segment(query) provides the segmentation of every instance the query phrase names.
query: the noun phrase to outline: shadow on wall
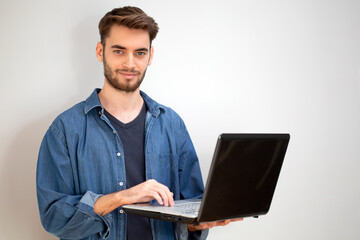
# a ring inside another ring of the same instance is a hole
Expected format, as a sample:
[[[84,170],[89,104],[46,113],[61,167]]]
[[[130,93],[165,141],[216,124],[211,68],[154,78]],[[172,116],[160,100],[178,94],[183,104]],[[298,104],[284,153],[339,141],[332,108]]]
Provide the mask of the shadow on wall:
[[[39,215],[36,194],[36,168],[38,152],[42,138],[50,124],[51,121],[49,117],[38,122],[31,123],[14,134],[14,138],[9,140],[10,144],[5,155],[5,159],[4,166],[0,168],[0,181],[3,185],[2,200],[0,223],[0,229],[3,239],[25,239],[24,236],[30,240],[41,240],[58,239],[48,233],[42,228]]]

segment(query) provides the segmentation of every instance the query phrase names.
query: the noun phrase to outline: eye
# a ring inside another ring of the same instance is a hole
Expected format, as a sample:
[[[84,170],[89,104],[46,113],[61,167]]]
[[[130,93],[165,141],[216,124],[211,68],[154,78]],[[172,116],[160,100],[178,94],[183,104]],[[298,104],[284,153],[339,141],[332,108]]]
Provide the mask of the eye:
[[[145,56],[146,54],[146,52],[136,52],[136,55],[141,56]]]
[[[119,54],[123,54],[124,52],[121,50],[114,50],[115,53]]]

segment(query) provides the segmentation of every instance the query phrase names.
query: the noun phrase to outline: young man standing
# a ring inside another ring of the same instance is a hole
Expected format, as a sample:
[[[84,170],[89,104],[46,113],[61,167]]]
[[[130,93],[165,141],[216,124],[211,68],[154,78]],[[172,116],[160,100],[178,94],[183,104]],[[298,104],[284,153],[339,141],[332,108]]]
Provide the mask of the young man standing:
[[[228,221],[195,226],[168,222],[134,216],[125,214],[120,206],[127,204],[146,202],[154,200],[166,206],[174,205],[174,199],[184,199],[201,197],[203,192],[203,184],[198,160],[191,139],[181,118],[171,109],[157,103],[139,89],[147,68],[151,63],[154,52],[151,44],[158,31],[158,27],[155,21],[140,9],[135,7],[125,7],[112,10],[101,19],[99,26],[101,40],[96,47],[96,56],[104,67],[104,84],[102,89],[95,89],[89,98],[59,115],[51,125],[44,138],[40,149],[37,170],[37,191],[39,207],[42,224],[47,231],[63,239],[206,239],[208,227],[226,225]]]

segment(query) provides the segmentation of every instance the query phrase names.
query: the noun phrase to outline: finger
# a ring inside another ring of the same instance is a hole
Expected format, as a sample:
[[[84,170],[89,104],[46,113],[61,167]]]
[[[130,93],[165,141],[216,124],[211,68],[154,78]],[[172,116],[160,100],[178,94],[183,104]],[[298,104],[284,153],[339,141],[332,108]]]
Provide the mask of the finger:
[[[205,229],[208,228],[208,229],[212,228],[219,225],[218,224],[217,222],[210,222],[212,223],[208,223],[202,227],[205,227]]]
[[[161,205],[163,205],[164,204],[162,199],[160,195],[156,192],[153,192],[153,195],[152,195],[155,200]]]
[[[169,193],[171,193],[170,202],[170,206],[174,206],[175,205],[174,198],[173,196],[175,195],[171,192]]]
[[[219,222],[215,222],[215,226],[224,226],[228,224],[226,221],[217,221]]]
[[[225,226],[229,224],[230,220],[226,220],[222,221],[218,221],[210,223],[209,224],[209,225],[211,228],[217,226]]]
[[[210,222],[208,223],[202,223],[197,226],[194,227],[198,230],[200,230],[209,229],[216,226],[216,222]]]
[[[141,187],[140,186],[142,187],[136,191],[144,198],[150,198],[148,201],[155,199],[160,205],[163,205],[163,200],[160,193],[159,192],[157,187],[156,187],[158,183],[157,182],[157,181],[153,179],[150,179],[137,186]]]
[[[162,205],[167,206],[168,206],[169,202],[168,197],[166,191],[166,186],[163,185],[159,183],[154,180],[149,180],[149,184],[150,184],[149,188],[150,188],[152,192],[157,194],[156,197],[160,197],[162,199],[161,204],[159,200],[158,202]]]
[[[167,197],[166,191],[161,188],[158,188],[157,191],[160,196],[161,197],[163,201],[163,205],[166,206],[168,206],[169,202],[168,195]]]
[[[201,230],[208,229],[218,226],[225,226],[229,224],[229,223],[233,221],[231,220],[226,220],[222,221],[219,221],[206,223],[202,223],[196,226],[194,225],[190,225],[190,227],[193,231],[197,230]]]
[[[164,185],[164,191],[166,195],[167,199],[167,200],[168,205],[166,206],[174,206],[174,203],[173,194],[169,189],[168,187]]]
[[[163,199],[165,207],[166,206],[172,206],[174,205],[173,194],[169,189],[168,187],[160,183],[156,182],[154,185],[159,188],[158,190],[160,195]]]
[[[224,226],[228,225],[231,221],[232,220],[226,220],[225,219],[224,223],[223,227]]]
[[[239,218],[237,219],[232,219],[231,222],[243,221],[243,218]]]

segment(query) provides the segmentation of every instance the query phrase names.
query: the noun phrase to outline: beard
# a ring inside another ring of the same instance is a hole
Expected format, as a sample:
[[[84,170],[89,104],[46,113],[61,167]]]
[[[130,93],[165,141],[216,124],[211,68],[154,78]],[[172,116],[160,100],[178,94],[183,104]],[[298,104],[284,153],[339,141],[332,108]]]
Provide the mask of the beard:
[[[142,82],[145,76],[147,68],[146,68],[142,74],[140,73],[142,72],[131,69],[117,69],[113,71],[107,63],[105,59],[105,54],[103,59],[104,71],[104,75],[109,84],[114,88],[121,91],[126,91],[124,92],[129,93],[133,92],[138,89]],[[119,72],[124,72],[133,74],[137,74],[137,76],[135,79],[131,80],[124,79],[123,81],[116,76],[121,73]],[[131,82],[131,81],[136,81],[132,83]]]

